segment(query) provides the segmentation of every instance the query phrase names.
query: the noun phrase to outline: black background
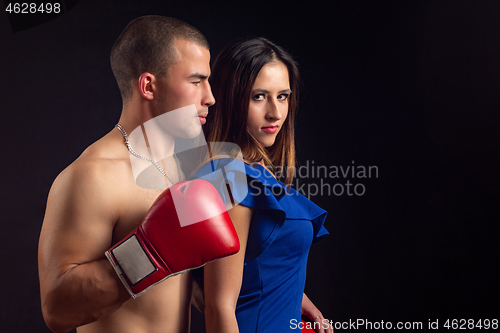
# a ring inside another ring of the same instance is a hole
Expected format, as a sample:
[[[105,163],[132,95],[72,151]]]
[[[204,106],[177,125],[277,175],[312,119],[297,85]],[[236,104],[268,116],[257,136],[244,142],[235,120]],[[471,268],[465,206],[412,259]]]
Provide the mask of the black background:
[[[500,319],[498,222],[500,217],[500,1],[305,1],[298,5],[290,2],[247,2],[133,1],[81,1],[64,15],[37,27],[13,33],[6,14],[0,12],[0,138],[2,231],[0,235],[1,263],[0,332],[47,332],[40,309],[37,267],[37,245],[48,192],[54,178],[88,146],[113,128],[121,112],[121,99],[108,62],[111,45],[129,21],[141,15],[154,14],[177,17],[201,29],[211,44],[212,60],[226,43],[237,37],[249,35],[264,36],[283,46],[298,60],[304,82],[297,124],[298,163],[331,166],[378,166],[378,179],[323,179],[323,183],[362,183],[367,191],[361,196],[322,194],[310,198],[329,212],[326,225],[331,235],[311,250],[305,291],[327,318],[336,321],[366,319],[373,322],[422,321],[426,328],[428,320],[465,319]],[[192,332],[201,332],[200,315],[194,314]],[[306,184],[320,183],[320,178],[300,180]]]

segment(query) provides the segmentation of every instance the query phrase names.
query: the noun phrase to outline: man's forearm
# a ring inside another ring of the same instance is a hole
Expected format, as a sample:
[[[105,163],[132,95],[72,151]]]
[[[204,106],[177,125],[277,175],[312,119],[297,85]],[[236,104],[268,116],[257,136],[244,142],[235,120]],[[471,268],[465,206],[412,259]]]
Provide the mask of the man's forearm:
[[[104,316],[109,314],[120,308],[122,304],[131,297],[122,284],[108,260],[101,260],[75,266],[66,271],[42,297],[42,310],[47,326],[54,332],[67,332],[79,326],[93,322]]]

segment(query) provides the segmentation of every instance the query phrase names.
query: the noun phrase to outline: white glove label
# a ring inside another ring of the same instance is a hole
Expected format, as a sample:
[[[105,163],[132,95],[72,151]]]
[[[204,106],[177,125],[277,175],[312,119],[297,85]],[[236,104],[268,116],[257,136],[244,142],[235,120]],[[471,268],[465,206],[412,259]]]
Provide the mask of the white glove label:
[[[137,239],[136,235],[133,235],[112,250],[113,255],[116,259],[121,269],[133,286],[152,273],[156,271],[156,268]]]

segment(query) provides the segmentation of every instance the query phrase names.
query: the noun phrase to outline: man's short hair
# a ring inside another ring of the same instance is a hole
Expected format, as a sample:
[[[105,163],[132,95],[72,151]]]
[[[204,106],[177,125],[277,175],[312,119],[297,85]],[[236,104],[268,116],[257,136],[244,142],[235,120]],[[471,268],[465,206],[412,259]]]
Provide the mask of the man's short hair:
[[[209,43],[201,32],[192,26],[184,22],[174,18],[153,15],[140,17],[130,22],[115,42],[111,51],[111,55],[110,60],[112,69],[120,90],[125,105],[133,95],[133,81],[137,79],[142,73],[148,72],[160,78],[166,76],[169,67],[177,61],[176,54],[173,43],[177,39],[185,40],[196,44],[209,50]]]

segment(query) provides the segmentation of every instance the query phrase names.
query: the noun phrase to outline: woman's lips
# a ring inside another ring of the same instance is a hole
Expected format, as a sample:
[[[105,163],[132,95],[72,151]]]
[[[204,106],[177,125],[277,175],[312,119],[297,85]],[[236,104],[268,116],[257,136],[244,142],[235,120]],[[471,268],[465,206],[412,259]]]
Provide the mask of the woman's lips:
[[[278,126],[276,125],[274,126],[269,126],[260,128],[265,132],[268,133],[274,133],[278,130]]]

